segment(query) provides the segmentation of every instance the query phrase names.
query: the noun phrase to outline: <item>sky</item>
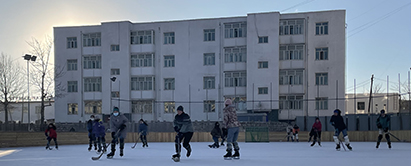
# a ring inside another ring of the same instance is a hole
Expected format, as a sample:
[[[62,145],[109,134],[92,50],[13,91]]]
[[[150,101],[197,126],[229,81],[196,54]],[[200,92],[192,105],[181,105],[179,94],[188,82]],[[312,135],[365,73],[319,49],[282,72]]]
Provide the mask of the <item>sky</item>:
[[[346,93],[354,92],[354,78],[357,83],[356,93],[365,93],[369,91],[371,74],[376,75],[375,84],[382,87],[381,91],[386,92],[387,88],[386,80],[389,75],[389,92],[399,92],[391,90],[394,84],[398,85],[398,74],[401,74],[401,82],[407,81],[411,65],[411,1],[407,0],[283,0],[210,0],[205,1],[195,0],[120,0],[114,1],[104,0],[13,0],[1,0],[0,13],[0,52],[10,55],[24,67],[25,63],[21,56],[30,51],[27,42],[35,38],[43,41],[46,36],[53,36],[53,26],[69,26],[98,25],[102,22],[128,20],[135,23],[144,22],[162,21],[220,17],[245,16],[249,13],[270,12],[290,13],[342,9],[346,10],[347,37],[346,44]]]

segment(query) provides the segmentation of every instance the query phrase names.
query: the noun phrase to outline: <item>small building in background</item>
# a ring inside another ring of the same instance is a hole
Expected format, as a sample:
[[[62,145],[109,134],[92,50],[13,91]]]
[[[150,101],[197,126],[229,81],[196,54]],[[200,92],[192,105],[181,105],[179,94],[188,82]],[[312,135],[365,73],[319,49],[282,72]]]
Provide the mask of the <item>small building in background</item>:
[[[399,94],[397,93],[381,93],[373,94],[371,100],[371,105],[369,105],[370,100],[369,99],[369,93],[363,93],[359,94],[346,94],[346,110],[342,112],[346,114],[368,114],[368,109],[370,106],[370,114],[378,114],[382,109],[386,110],[387,113],[398,113],[399,111]]]
[[[18,123],[19,122],[28,123],[28,104],[25,100],[25,102],[11,102],[9,103],[8,116],[8,121],[10,122],[14,122]],[[31,123],[39,123],[41,116],[40,112],[41,110],[41,101],[31,101],[30,104],[30,119]],[[52,100],[50,101],[45,101],[45,107],[46,105],[44,112],[45,120],[48,122],[54,122],[55,116],[54,101]],[[4,122],[5,120],[5,114],[4,105],[0,103],[0,122]]]

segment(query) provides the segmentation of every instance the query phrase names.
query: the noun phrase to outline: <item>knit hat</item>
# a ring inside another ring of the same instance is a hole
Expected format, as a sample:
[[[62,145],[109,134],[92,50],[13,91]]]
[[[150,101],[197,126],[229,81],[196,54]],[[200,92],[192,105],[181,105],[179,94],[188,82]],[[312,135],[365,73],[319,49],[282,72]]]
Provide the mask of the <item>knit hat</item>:
[[[380,110],[381,114],[385,114],[385,110],[381,110],[381,112]]]
[[[183,106],[179,105],[181,106],[178,106],[177,111],[183,111],[184,113],[184,109]]]
[[[336,113],[340,114],[342,112],[338,109],[336,109],[335,111],[334,109],[334,113]]]
[[[116,111],[119,112],[119,108],[118,107],[114,107],[113,110],[114,113]]]
[[[226,105],[232,105],[232,103],[231,99],[226,99],[225,104]]]
[[[90,118],[95,118],[95,116],[94,115],[90,115]]]

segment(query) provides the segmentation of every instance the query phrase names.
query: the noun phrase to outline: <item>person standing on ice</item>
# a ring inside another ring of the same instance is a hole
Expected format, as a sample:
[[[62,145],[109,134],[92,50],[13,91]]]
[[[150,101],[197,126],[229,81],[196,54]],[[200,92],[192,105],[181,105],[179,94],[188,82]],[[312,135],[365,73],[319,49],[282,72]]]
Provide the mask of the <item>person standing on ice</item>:
[[[296,124],[295,123],[292,132],[293,130],[293,138],[297,141],[295,142],[299,142],[299,139],[298,134],[300,130],[298,125]]]
[[[335,130],[335,133],[333,137],[336,144],[336,150],[340,150],[340,141],[338,137],[341,132],[342,132],[344,137],[345,143],[345,144],[349,150],[352,150],[352,148],[350,145],[349,138],[348,138],[346,125],[345,125],[343,117],[341,116],[341,112],[339,109],[335,109],[337,110],[334,110],[334,115],[331,117],[330,122],[331,125],[334,126]]]
[[[291,137],[291,141],[294,142],[293,133],[293,125],[292,127],[290,123],[286,128],[287,136],[286,135],[287,139],[287,141],[288,143]]]
[[[224,155],[224,159],[229,159],[233,158],[238,160],[240,156],[239,151],[240,149],[238,145],[237,140],[239,132],[239,127],[241,126],[238,120],[237,119],[236,109],[234,105],[232,105],[232,103],[231,99],[227,99],[225,102],[224,115],[223,128],[227,128],[228,132],[227,139],[227,150],[226,148],[227,153]],[[233,145],[235,153],[233,155],[232,153]]]
[[[97,150],[97,144],[95,134],[94,136],[92,129],[93,131],[93,124],[95,117],[94,115],[90,115],[90,119],[87,122],[87,127],[89,140],[89,144],[88,151],[92,151],[91,150],[94,142],[94,148],[95,146],[94,150]]]
[[[46,149],[50,149],[51,151],[50,144],[51,140],[53,139],[53,140],[55,144],[55,148],[58,149],[57,136],[56,130],[56,126],[52,123],[51,122],[48,126],[48,127],[45,131],[45,135],[47,138],[47,144]]]
[[[177,162],[180,161],[181,145],[180,143],[183,142],[183,146],[187,151],[186,155],[188,158],[191,154],[192,150],[190,144],[189,144],[194,132],[191,120],[189,115],[184,112],[184,110],[183,106],[179,106],[177,109],[177,115],[175,115],[175,118],[173,123],[174,129],[177,134],[175,140],[175,147],[176,153],[172,157],[173,160]]]
[[[96,115],[93,124],[93,131],[92,131],[95,137],[98,147],[98,153],[103,152],[103,153],[106,152],[105,137],[105,128],[101,119],[97,116]]]
[[[142,119],[140,119],[139,124],[140,122],[139,127],[139,132],[140,138],[142,142],[143,146],[142,144],[142,147],[148,147],[147,140],[147,134],[148,126],[147,128],[148,124]]]
[[[383,133],[384,134],[387,141],[388,147],[391,148],[391,143],[389,134],[390,120],[390,116],[385,114],[385,110],[381,110],[380,113],[381,113],[377,119],[376,122],[376,124],[379,130],[379,134],[377,143],[376,148],[379,148],[380,143],[383,137]]]
[[[210,134],[212,135],[212,139],[214,140],[214,144],[208,146],[211,148],[219,148],[219,143],[218,139],[221,137],[222,139],[223,135],[222,137],[222,132],[220,128],[219,122],[216,122],[215,125]]]
[[[108,154],[107,155],[108,158],[112,158],[114,155],[116,150],[115,145],[116,147],[116,142],[119,141],[120,147],[120,156],[122,156],[124,155],[123,151],[124,147],[124,140],[126,137],[126,124],[128,121],[128,119],[122,114],[120,114],[120,111],[118,107],[115,107],[114,106],[112,115],[110,117],[110,126],[112,139],[111,144],[111,152]]]
[[[318,143],[318,145],[321,146],[321,132],[322,126],[321,122],[318,117],[317,117],[314,124],[313,124],[312,128],[314,139],[312,144],[310,145],[313,146],[314,146],[317,141]]]

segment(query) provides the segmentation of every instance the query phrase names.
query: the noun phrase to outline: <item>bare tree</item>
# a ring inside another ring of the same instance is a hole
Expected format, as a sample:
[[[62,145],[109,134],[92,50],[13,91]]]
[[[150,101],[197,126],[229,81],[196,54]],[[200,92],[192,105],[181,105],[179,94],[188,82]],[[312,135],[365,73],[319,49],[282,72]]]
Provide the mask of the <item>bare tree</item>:
[[[11,108],[10,103],[10,101],[21,96],[22,93],[24,93],[24,85],[22,77],[22,69],[17,63],[12,60],[10,56],[2,53],[0,57],[0,102],[3,107],[3,109],[5,112],[5,123],[7,124],[9,120],[8,119],[8,115]]]
[[[44,120],[45,122],[44,111],[46,106],[45,103],[46,98],[51,99],[57,94],[55,92],[57,92],[59,96],[64,90],[59,90],[62,88],[59,82],[56,84],[57,88],[55,91],[55,84],[54,80],[59,77],[63,76],[63,72],[62,68],[56,67],[49,61],[52,55],[53,41],[50,37],[46,36],[44,41],[40,41],[34,38],[33,37],[31,41],[27,42],[31,49],[30,53],[37,57],[36,61],[31,64],[34,68],[30,74],[32,76],[31,79],[32,84],[37,87],[40,92],[41,98],[41,108],[40,112],[41,128],[44,129]]]
[[[374,84],[373,91],[374,94],[381,93],[383,93],[385,89],[383,87],[382,89],[382,84],[380,83],[376,83],[378,84]]]

